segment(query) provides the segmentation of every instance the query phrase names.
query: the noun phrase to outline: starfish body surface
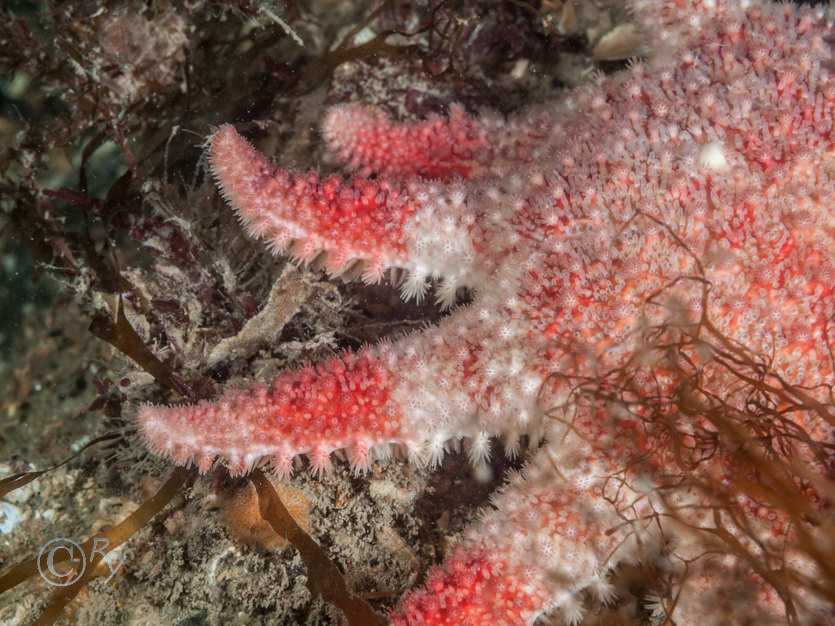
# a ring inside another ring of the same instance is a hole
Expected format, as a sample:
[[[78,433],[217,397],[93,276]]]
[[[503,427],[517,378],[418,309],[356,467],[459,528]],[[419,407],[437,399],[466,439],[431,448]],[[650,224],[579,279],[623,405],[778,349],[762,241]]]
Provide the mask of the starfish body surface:
[[[567,623],[582,621],[585,593],[607,602],[613,595],[608,573],[619,563],[639,558],[654,535],[640,520],[675,509],[681,526],[703,526],[715,520],[698,489],[681,489],[666,499],[653,498],[653,488],[678,471],[676,452],[712,427],[696,416],[676,441],[645,409],[624,402],[578,403],[576,381],[606,380],[610,373],[629,371],[630,388],[659,399],[682,398],[680,371],[665,370],[645,344],[648,333],[705,327],[729,349],[769,355],[768,374],[806,390],[807,398],[828,408],[833,369],[827,325],[835,312],[835,178],[835,96],[829,28],[820,11],[752,2],[633,2],[653,53],[647,62],[573,91],[557,102],[508,120],[488,113],[477,118],[454,106],[448,117],[401,125],[353,104],[332,107],[324,123],[324,137],[356,175],[350,180],[276,168],[227,124],[210,139],[211,171],[249,232],[276,251],[306,262],[323,256],[330,275],[361,271],[365,281],[378,281],[389,268],[404,269],[403,296],[422,297],[429,279],[439,278],[438,300],[451,305],[460,286],[473,290],[473,301],[422,332],[284,373],[271,383],[231,389],[216,400],[183,407],[142,406],[137,420],[148,447],[182,465],[194,461],[206,472],[218,459],[238,475],[268,456],[278,474],[289,474],[296,456],[307,455],[315,472],[327,472],[332,452],[344,449],[358,472],[399,446],[416,462],[438,463],[449,441],[463,439],[475,464],[487,458],[492,436],[513,453],[522,438],[546,442],[494,500],[495,508],[470,528],[445,565],[431,571],[424,588],[411,592],[389,618],[394,625],[530,624],[544,612],[561,611]],[[745,613],[780,622],[788,611],[786,598],[736,555],[699,570],[675,605],[679,623],[717,623],[719,588],[729,585],[750,597]],[[749,400],[704,343],[686,351],[703,389],[729,407],[744,408]],[[788,541],[787,521],[753,500],[744,502],[748,534],[740,543]],[[698,467],[717,484],[725,484],[737,465],[733,451],[724,449]],[[814,413],[796,412],[792,422],[816,442],[831,439],[832,425]],[[627,480],[615,481],[638,452],[649,460]],[[820,603],[808,596],[803,615],[819,617]],[[688,533],[682,529],[676,541],[686,553]],[[816,461],[800,453],[800,462],[814,468]]]

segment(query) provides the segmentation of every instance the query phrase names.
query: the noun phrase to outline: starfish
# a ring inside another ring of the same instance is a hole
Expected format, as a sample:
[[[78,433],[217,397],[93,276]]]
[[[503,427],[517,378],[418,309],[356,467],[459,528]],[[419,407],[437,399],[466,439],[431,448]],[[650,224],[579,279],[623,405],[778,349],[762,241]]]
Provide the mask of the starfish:
[[[655,610],[684,624],[820,619],[830,609],[812,590],[776,580],[776,567],[761,567],[745,555],[769,555],[781,545],[784,566],[813,579],[824,574],[801,548],[809,534],[760,496],[732,492],[740,476],[758,480],[744,441],[774,441],[769,462],[801,467],[809,482],[824,480],[826,463],[813,444],[832,441],[832,361],[828,323],[835,312],[835,220],[830,209],[835,196],[835,82],[830,72],[832,31],[821,10],[757,2],[678,0],[662,3],[632,2],[652,53],[644,62],[511,119],[452,107],[449,116],[401,124],[357,104],[334,106],[324,119],[323,136],[355,176],[329,178],[275,167],[229,125],[220,126],[208,142],[212,173],[249,233],[280,253],[304,262],[321,261],[328,273],[377,281],[396,267],[404,297],[422,298],[435,278],[439,303],[450,307],[462,286],[475,293],[471,304],[456,309],[435,327],[282,374],[271,383],[228,389],[219,399],[186,406],[142,406],[136,419],[148,448],[180,465],[195,462],[203,473],[219,462],[241,475],[266,456],[279,476],[290,474],[295,457],[306,455],[315,474],[329,471],[333,451],[344,450],[358,473],[400,448],[416,463],[436,465],[452,440],[464,440],[473,464],[484,463],[496,436],[513,455],[523,439],[542,444],[522,471],[515,474],[444,564],[431,571],[424,587],[408,594],[388,617],[393,625],[531,624],[543,613],[559,612],[570,625],[581,622],[588,595],[606,603],[613,598],[612,569],[672,546],[691,574],[672,603],[658,597]],[[736,430],[723,429],[715,415],[751,415],[752,405],[763,409]],[[737,546],[717,559],[694,557],[716,549],[706,534]],[[798,492],[820,511],[824,500],[808,485]],[[715,503],[726,494],[743,516],[734,518]],[[805,437],[800,445],[780,437],[786,428]],[[773,406],[755,402],[767,391],[778,399]],[[730,601],[736,616],[723,615]]]

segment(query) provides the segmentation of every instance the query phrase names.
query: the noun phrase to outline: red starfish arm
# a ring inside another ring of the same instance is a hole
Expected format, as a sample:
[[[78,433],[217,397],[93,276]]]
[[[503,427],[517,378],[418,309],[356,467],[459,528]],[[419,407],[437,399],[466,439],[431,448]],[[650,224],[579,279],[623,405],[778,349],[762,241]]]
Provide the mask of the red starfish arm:
[[[251,234],[265,238],[275,252],[285,251],[301,260],[310,261],[323,252],[328,253],[327,269],[332,275],[344,270],[353,261],[359,259],[367,261],[366,279],[377,279],[386,267],[407,265],[407,258],[403,230],[404,221],[415,212],[414,203],[407,200],[401,188],[380,180],[375,181],[358,178],[348,182],[337,176],[321,180],[316,174],[276,168],[229,125],[224,125],[210,138],[210,156],[212,171],[220,185],[223,195],[234,207]]]
[[[392,372],[385,355],[388,351],[366,349],[356,353],[348,353],[302,369],[286,371],[268,385],[261,384],[227,390],[218,400],[185,406],[143,406],[138,410],[137,423],[148,446],[154,452],[168,457],[178,464],[187,464],[195,459],[202,472],[208,471],[217,456],[230,467],[232,474],[246,473],[261,457],[271,457],[276,471],[283,475],[291,472],[293,459],[302,454],[309,455],[315,471],[325,471],[330,465],[329,454],[336,449],[347,449],[356,470],[369,465],[372,445],[384,446],[394,442],[416,445],[416,439],[405,422],[397,402],[392,399]]]
[[[488,339],[503,331],[488,316],[481,316],[480,309],[464,308],[444,319],[440,327],[407,336],[393,344],[386,342],[325,360],[317,365],[283,372],[273,382],[228,389],[219,399],[186,406],[141,406],[136,417],[139,429],[150,450],[183,465],[194,461],[206,472],[217,457],[237,475],[248,471],[262,457],[272,458],[278,474],[290,473],[295,456],[308,455],[315,471],[327,471],[330,452],[346,450],[355,471],[365,470],[374,458],[389,455],[392,443],[404,447],[412,460],[434,464],[442,458],[447,440],[467,438],[470,455],[476,463],[489,456],[489,435],[534,433],[537,420],[512,428],[508,424],[523,413],[533,416],[540,380],[521,373],[504,378],[502,372],[516,369],[510,361],[486,351]],[[479,400],[485,401],[485,394],[492,398],[493,412],[479,409]],[[521,353],[513,361],[526,357]]]
[[[387,268],[399,267],[412,271],[412,292],[420,293],[418,287],[428,275],[455,274],[474,263],[470,238],[470,225],[464,205],[464,196],[456,186],[428,186],[415,183],[402,187],[383,180],[356,178],[348,182],[337,176],[321,180],[316,174],[276,168],[229,125],[223,125],[210,139],[211,167],[225,197],[234,207],[250,233],[266,240],[275,252],[283,251],[303,261],[310,261],[324,253],[328,256],[324,267],[332,274],[343,272],[359,260],[365,263],[363,278],[370,282],[379,280]]]
[[[425,587],[406,596],[390,617],[393,626],[456,626],[462,624],[489,624],[493,626],[520,626],[532,624],[540,613],[560,609],[567,624],[578,624],[584,611],[580,593],[589,588],[604,603],[612,598],[613,591],[606,578],[606,570],[616,564],[609,556],[622,538],[620,533],[607,535],[606,530],[619,524],[613,509],[599,496],[600,476],[590,464],[582,463],[558,475],[546,449],[538,453],[521,474],[512,477],[506,489],[493,500],[497,508],[466,532],[464,541],[443,566],[431,570]]]
[[[366,106],[350,105],[337,105],[330,109],[323,123],[322,131],[331,149],[352,169],[356,169],[365,175],[374,172],[391,176],[416,176],[447,180],[457,176],[466,178],[473,174],[487,150],[486,132],[482,124],[459,105],[451,105],[449,117],[433,116],[424,121],[412,123],[395,123],[383,114],[370,111]]]

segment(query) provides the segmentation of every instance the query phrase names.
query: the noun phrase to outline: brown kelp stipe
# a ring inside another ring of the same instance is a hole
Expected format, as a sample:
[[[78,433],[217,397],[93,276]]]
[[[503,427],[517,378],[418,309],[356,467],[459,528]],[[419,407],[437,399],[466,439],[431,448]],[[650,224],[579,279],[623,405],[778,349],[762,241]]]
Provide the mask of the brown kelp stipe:
[[[125,542],[161,511],[181,490],[184,484],[193,479],[192,472],[183,468],[176,468],[159,491],[119,524],[92,537],[79,545],[85,554],[90,554],[89,562],[82,575],[72,584],[65,587],[59,587],[53,594],[52,600],[33,626],[47,626],[54,623],[63,613],[65,608],[92,579],[99,575],[97,567],[108,552],[111,552]],[[38,557],[32,557],[14,566],[0,577],[0,594],[7,591],[38,573]],[[93,553],[93,547],[100,538],[106,540],[105,549],[99,548]],[[21,482],[16,486],[21,486],[26,482]],[[14,476],[9,479],[18,478]]]
[[[369,604],[349,591],[342,575],[321,547],[297,524],[281,501],[271,483],[260,470],[254,470],[250,478],[258,493],[261,516],[269,522],[273,529],[281,535],[297,549],[308,571],[307,584],[312,593],[321,595],[323,599],[342,610],[351,626],[383,626],[386,622],[381,616],[377,615]]]
[[[120,439],[121,435],[117,433],[110,433],[98,437],[89,442],[74,454],[57,464],[43,470],[24,472],[8,476],[0,480],[0,498],[13,491],[26,485],[44,474],[58,469],[83,453],[89,448],[103,442],[108,442]]]

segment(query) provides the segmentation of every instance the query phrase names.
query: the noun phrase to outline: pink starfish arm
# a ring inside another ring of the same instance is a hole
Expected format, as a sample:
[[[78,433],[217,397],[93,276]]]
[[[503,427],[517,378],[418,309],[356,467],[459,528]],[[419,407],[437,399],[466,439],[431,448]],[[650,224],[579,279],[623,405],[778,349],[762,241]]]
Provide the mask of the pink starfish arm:
[[[371,112],[367,107],[350,104],[334,106],[329,110],[322,127],[323,134],[330,147],[348,166],[364,175],[374,172],[388,176],[415,176],[448,180],[457,176],[467,178],[480,168],[488,151],[485,127],[459,105],[451,105],[449,117],[433,116],[424,121],[413,123],[394,123],[385,114]]]
[[[518,120],[508,120],[500,115],[486,112],[477,117],[468,114],[462,105],[452,103],[447,117],[434,115],[421,122],[395,122],[383,113],[373,111],[366,106],[351,104],[334,106],[328,111],[321,130],[330,148],[352,169],[356,169],[362,175],[377,173],[399,180],[430,179],[446,182],[478,179],[489,182],[505,176],[510,170],[548,158],[555,148],[546,144],[553,130],[554,120],[550,115],[531,112],[530,117],[520,124]]]
[[[336,448],[348,448],[354,467],[365,468],[370,461],[371,447],[392,442],[415,443],[402,422],[402,415],[391,399],[391,371],[379,354],[367,350],[357,354],[347,353],[311,367],[286,372],[268,385],[258,384],[243,388],[230,389],[218,400],[185,406],[142,406],[137,415],[137,423],[149,448],[181,465],[196,461],[201,472],[208,471],[218,456],[227,464],[233,474],[245,474],[261,457],[271,457],[277,473],[287,476],[292,470],[294,457],[309,453],[314,469],[322,472],[330,466],[329,454]]]
[[[580,593],[588,589],[602,602],[613,600],[614,592],[606,577],[608,569],[618,562],[611,556],[621,538],[617,533],[605,534],[620,523],[611,506],[600,498],[601,482],[605,472],[592,461],[576,456],[574,462],[563,463],[542,449],[493,501],[496,508],[467,530],[463,541],[443,566],[435,568],[429,573],[425,587],[409,594],[389,617],[394,626],[456,626],[462,624],[489,624],[493,626],[519,626],[532,624],[539,615],[559,609],[568,624],[578,624],[584,613]],[[617,557],[621,559],[628,549],[621,545]]]
[[[489,455],[489,435],[504,435],[512,448],[521,434],[534,434],[537,392],[542,379],[520,370],[519,361],[527,358],[525,348],[512,339],[496,348],[494,339],[506,332],[501,320],[484,307],[474,306],[449,315],[439,327],[405,337],[394,344],[384,343],[354,353],[348,352],[315,365],[284,372],[270,383],[228,389],[219,399],[186,406],[142,406],[137,413],[137,426],[150,449],[182,465],[194,461],[204,473],[218,459],[235,474],[246,473],[261,458],[270,458],[278,474],[290,474],[295,457],[307,454],[317,474],[330,468],[330,453],[345,449],[355,471],[365,471],[374,458],[389,456],[392,444],[404,448],[413,461],[435,464],[442,458],[448,440],[466,438],[473,461],[479,462]],[[492,405],[489,411],[478,410],[485,404]]]
[[[274,251],[287,253],[302,261],[311,261],[324,252],[327,256],[325,267],[330,274],[342,273],[356,261],[365,262],[364,280],[371,282],[379,280],[387,267],[410,269],[411,277],[404,290],[407,295],[421,295],[426,276],[460,273],[475,263],[472,238],[472,218],[464,206],[464,193],[453,188],[441,188],[417,182],[402,186],[387,181],[356,178],[347,183],[339,175],[320,180],[317,174],[276,168],[229,125],[223,125],[210,140],[211,167],[225,198],[233,205],[250,233],[265,239]]]

